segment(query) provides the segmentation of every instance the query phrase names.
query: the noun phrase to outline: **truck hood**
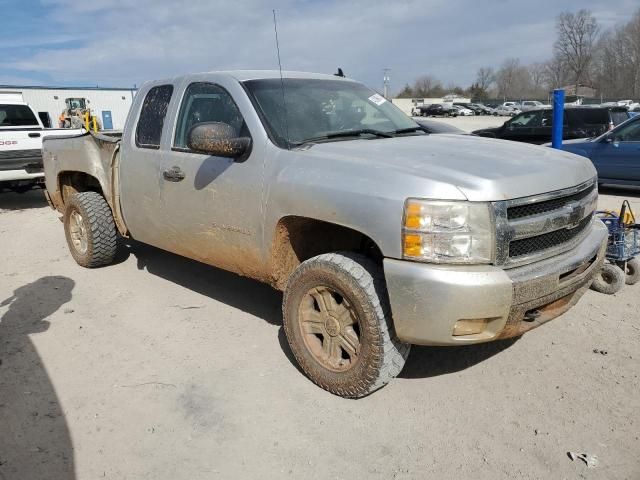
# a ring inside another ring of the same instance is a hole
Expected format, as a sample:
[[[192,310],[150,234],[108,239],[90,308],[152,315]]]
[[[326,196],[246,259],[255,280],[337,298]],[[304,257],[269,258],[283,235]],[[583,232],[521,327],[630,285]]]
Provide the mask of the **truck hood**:
[[[302,154],[313,158],[309,161],[320,162],[330,169],[333,162],[337,169],[347,163],[363,176],[378,175],[381,187],[391,184],[396,188],[401,188],[400,182],[410,177],[423,179],[424,192],[407,192],[408,195],[434,196],[433,186],[446,184],[456,188],[470,201],[495,201],[530,196],[570,187],[586,181],[596,176],[596,171],[589,160],[573,154],[543,147],[514,142],[471,136],[440,134],[438,135],[412,136],[378,139],[363,139],[314,144]]]

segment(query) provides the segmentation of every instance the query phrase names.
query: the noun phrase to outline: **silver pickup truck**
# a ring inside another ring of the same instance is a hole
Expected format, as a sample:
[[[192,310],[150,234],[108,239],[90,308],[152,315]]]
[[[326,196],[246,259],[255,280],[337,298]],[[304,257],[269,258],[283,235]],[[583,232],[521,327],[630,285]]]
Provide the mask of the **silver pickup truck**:
[[[401,372],[412,345],[465,345],[517,336],[565,312],[581,297],[601,268],[607,233],[603,224],[592,217],[597,201],[596,171],[587,159],[550,149],[465,135],[430,135],[381,96],[356,81],[331,76],[289,72],[239,71],[191,75],[147,83],[138,92],[121,137],[92,134],[44,142],[46,194],[51,206],[62,213],[67,243],[75,260],[85,268],[106,265],[113,261],[120,235],[268,283],[283,291],[284,329],[293,354],[308,377],[327,391],[346,397],[362,397],[383,386]]]

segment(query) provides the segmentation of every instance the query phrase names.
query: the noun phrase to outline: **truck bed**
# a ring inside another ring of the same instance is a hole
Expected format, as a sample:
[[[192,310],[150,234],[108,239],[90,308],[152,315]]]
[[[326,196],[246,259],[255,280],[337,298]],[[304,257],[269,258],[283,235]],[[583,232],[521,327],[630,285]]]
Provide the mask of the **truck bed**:
[[[43,142],[43,151],[45,178],[48,191],[51,195],[51,199],[56,208],[60,209],[63,204],[58,180],[59,174],[68,171],[84,173],[93,177],[99,181],[101,185],[105,186],[103,193],[108,203],[113,207],[113,166],[121,138],[123,132],[115,131],[95,133],[88,132],[78,135],[49,138],[45,138]]]

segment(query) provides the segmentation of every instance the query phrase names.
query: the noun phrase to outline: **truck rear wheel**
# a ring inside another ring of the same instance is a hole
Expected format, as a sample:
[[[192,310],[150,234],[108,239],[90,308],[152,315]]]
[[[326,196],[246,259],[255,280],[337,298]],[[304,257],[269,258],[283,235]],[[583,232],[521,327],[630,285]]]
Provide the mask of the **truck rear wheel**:
[[[401,372],[410,351],[410,346],[398,340],[393,327],[387,293],[381,269],[366,257],[350,253],[332,253],[317,256],[302,263],[292,274],[285,291],[283,303],[284,327],[289,345],[300,367],[311,380],[322,388],[338,396],[355,398],[365,396],[382,387]]]
[[[111,210],[103,196],[95,192],[82,192],[74,194],[67,200],[63,219],[66,239],[70,252],[77,263],[83,267],[94,268],[112,263],[117,249],[117,233]]]
[[[614,294],[621,290],[625,283],[625,274],[618,266],[608,263],[606,263],[594,278],[591,288],[596,291],[605,294]]]

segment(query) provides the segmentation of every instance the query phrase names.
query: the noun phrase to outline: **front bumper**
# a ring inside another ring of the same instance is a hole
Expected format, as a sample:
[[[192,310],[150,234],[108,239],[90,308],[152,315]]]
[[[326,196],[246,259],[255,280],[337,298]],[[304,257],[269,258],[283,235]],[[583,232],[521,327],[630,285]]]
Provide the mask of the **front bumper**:
[[[423,345],[455,345],[477,343],[517,336],[562,314],[574,305],[588,288],[602,265],[606,248],[607,228],[595,218],[590,233],[576,248],[562,254],[525,266],[509,269],[503,269],[489,265],[469,266],[437,265],[390,259],[384,259],[384,269],[396,333],[401,341]],[[486,327],[482,333],[458,336],[453,335],[456,321],[487,318]]]

